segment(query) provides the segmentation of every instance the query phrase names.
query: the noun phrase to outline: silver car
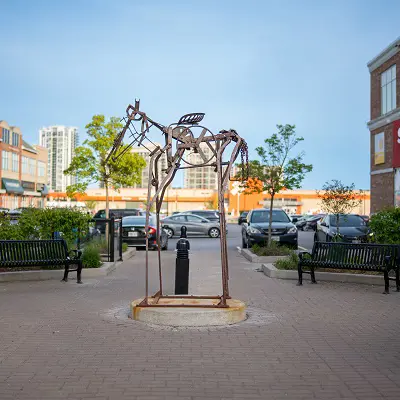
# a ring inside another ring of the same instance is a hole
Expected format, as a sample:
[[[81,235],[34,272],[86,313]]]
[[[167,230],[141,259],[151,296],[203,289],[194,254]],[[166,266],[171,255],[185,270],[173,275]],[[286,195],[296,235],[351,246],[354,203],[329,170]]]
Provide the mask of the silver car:
[[[182,213],[173,215],[162,220],[162,226],[170,238],[176,235],[180,236],[182,226],[186,226],[188,235],[207,235],[213,238],[218,238],[220,235],[220,226],[219,222],[213,222],[201,217],[195,215],[185,214]]]

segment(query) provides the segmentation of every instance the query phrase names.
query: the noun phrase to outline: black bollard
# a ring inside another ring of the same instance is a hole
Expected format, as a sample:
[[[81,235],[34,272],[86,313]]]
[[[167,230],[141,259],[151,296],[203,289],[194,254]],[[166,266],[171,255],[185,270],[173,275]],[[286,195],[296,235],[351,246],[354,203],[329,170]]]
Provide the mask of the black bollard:
[[[175,281],[175,295],[188,294],[189,278],[189,256],[190,244],[187,238],[187,233],[186,235],[187,228],[184,226],[182,226],[180,239],[178,241],[176,246],[177,254],[176,262]]]

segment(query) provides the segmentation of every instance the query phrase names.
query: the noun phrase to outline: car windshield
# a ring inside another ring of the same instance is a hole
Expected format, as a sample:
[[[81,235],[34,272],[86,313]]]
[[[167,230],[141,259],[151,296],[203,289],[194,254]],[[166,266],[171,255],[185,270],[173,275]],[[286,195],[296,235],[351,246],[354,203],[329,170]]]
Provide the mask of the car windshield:
[[[241,216],[244,217],[248,215],[248,212],[242,212]]]
[[[251,222],[254,223],[268,223],[269,221],[269,217],[270,213],[269,210],[257,210],[253,212],[252,213],[251,218]],[[281,210],[273,210],[272,213],[272,222],[290,222],[289,218],[285,212]]]
[[[356,215],[340,215],[339,218],[339,227],[354,227],[365,226],[366,224],[365,222],[360,216]],[[337,227],[337,217],[333,215],[331,216],[330,217],[330,225],[333,226]]]
[[[146,218],[144,217],[139,216],[135,216],[133,217],[124,217],[122,220],[122,226],[145,226],[146,220]],[[149,225],[153,225],[155,223],[154,222],[153,218],[150,217],[149,221]]]

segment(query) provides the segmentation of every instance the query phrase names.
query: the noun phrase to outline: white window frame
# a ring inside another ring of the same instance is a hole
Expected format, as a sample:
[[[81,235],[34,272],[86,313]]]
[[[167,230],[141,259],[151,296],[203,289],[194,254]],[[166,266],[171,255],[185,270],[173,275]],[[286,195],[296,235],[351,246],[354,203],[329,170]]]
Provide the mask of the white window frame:
[[[381,115],[384,115],[393,110],[397,108],[396,99],[396,63],[389,68],[381,74]]]
[[[38,177],[45,177],[45,172],[46,164],[43,162],[42,161],[38,161]]]
[[[11,165],[12,163],[12,168],[11,168],[13,172],[19,172],[19,154],[17,153],[12,152],[11,161],[12,159]]]
[[[2,169],[5,170],[9,170],[9,152],[3,150],[2,153]]]
[[[23,175],[24,174],[28,174],[28,157],[22,156],[21,167]]]

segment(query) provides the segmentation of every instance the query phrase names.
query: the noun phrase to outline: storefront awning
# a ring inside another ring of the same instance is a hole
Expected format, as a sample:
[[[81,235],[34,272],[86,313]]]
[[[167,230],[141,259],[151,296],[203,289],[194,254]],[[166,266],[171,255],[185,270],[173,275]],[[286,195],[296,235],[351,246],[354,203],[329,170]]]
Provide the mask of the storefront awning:
[[[37,184],[37,191],[42,193],[40,194],[43,196],[47,196],[49,192],[48,188],[46,184]]]
[[[5,178],[2,178],[3,187],[5,188],[7,193],[23,194],[24,190],[19,181],[17,180]]]

